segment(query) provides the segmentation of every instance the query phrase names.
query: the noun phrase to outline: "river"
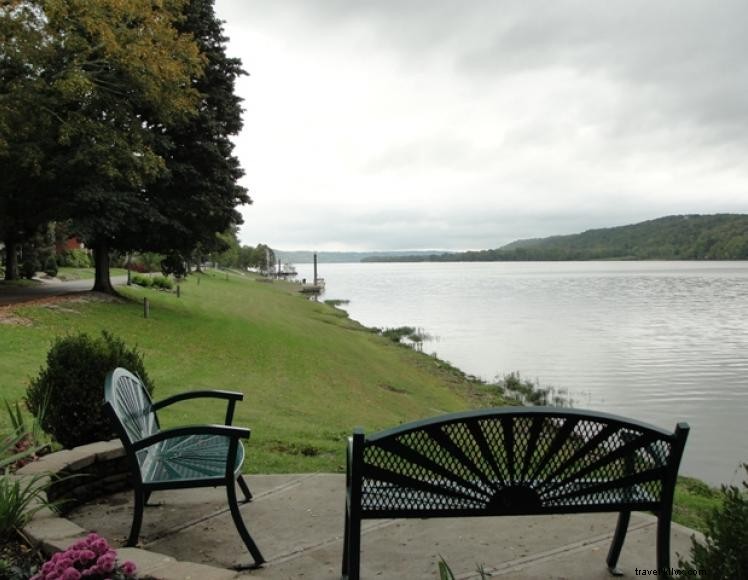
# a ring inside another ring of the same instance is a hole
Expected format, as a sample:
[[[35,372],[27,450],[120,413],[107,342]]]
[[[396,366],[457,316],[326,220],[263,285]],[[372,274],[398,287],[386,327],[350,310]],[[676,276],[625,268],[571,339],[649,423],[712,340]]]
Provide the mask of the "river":
[[[741,481],[744,471],[736,469],[748,456],[748,262],[631,262],[367,263],[319,264],[319,273],[327,281],[323,299],[348,299],[344,307],[352,318],[370,327],[416,326],[433,337],[422,348],[487,381],[514,371],[545,386],[568,391],[575,407],[606,411],[636,418],[672,430],[678,421],[687,421],[692,428],[680,473],[695,476],[714,484]],[[296,264],[300,277],[312,278],[312,264]]]

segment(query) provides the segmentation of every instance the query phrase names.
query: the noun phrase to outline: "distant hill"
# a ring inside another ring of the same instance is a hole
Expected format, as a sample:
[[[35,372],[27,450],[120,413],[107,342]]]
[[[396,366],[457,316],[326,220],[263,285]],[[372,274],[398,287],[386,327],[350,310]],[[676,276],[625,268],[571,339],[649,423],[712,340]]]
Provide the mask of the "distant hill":
[[[589,230],[578,234],[518,240],[497,249],[427,255],[409,255],[396,258],[386,257],[370,257],[362,261],[512,261],[613,260],[737,260],[748,259],[748,214],[716,214],[712,215],[686,215],[670,216],[625,226]]]
[[[397,258],[403,256],[426,256],[434,254],[439,250],[428,250],[406,251],[375,251],[355,252],[317,251],[319,263],[342,263],[359,262],[372,257],[391,258]],[[299,250],[292,251],[280,250],[274,250],[275,254],[284,262],[293,264],[313,262],[313,251]]]

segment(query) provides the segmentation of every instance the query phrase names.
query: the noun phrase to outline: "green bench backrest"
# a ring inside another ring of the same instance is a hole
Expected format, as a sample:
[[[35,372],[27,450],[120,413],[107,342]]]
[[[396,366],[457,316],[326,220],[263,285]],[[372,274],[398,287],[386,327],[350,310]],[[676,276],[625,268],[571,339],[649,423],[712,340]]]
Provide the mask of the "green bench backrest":
[[[151,398],[139,378],[125,369],[117,368],[107,378],[105,385],[105,401],[110,407],[121,427],[120,432],[127,438],[127,442],[132,444],[159,431],[159,425],[157,417],[152,408]]]
[[[452,511],[490,515],[544,513],[626,505],[642,505],[650,509],[667,497],[672,490],[688,428],[684,423],[673,433],[648,425],[608,414],[546,408],[507,408],[455,414],[409,424],[361,439],[364,448],[359,451],[364,510],[394,514],[401,510],[415,510],[425,514],[447,514]]]

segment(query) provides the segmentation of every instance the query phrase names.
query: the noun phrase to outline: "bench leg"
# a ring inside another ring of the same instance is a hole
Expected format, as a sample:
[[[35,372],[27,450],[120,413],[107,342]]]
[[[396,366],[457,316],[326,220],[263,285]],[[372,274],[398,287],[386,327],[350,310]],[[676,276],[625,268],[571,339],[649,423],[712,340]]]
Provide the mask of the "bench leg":
[[[620,555],[626,535],[630,519],[630,511],[622,511],[619,516],[616,528],[607,558],[607,563],[610,573],[615,576],[620,576],[624,574],[617,566],[618,559]]]
[[[360,517],[352,517],[346,506],[346,513],[344,545],[342,578],[345,580],[359,580],[360,570],[360,546],[361,524]]]
[[[142,522],[144,505],[145,505],[147,492],[140,487],[135,486],[134,495],[134,508],[133,519],[130,534],[126,544],[128,546],[133,546],[137,545],[140,530]]]
[[[347,503],[346,503],[344,522],[343,550],[342,566],[341,575],[342,573],[342,578],[346,578],[348,573],[349,544],[349,513]]]
[[[251,492],[247,484],[242,475],[239,475],[237,481],[242,492],[244,496],[246,502],[250,502],[253,497]]]
[[[239,534],[253,558],[255,568],[259,567],[266,561],[252,538],[242,518],[237,501],[235,483],[232,479],[226,486],[229,506],[232,518]]]
[[[669,509],[657,514],[658,519],[657,526],[657,570],[670,569],[670,532],[672,513]]]

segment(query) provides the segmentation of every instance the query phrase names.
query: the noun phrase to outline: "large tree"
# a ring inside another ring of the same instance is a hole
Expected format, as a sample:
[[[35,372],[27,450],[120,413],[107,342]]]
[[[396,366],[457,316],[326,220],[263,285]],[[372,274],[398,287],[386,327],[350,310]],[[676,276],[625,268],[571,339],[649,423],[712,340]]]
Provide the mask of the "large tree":
[[[0,7],[0,177],[0,240],[4,242],[6,262],[5,279],[15,279],[18,273],[16,259],[19,245],[36,233],[46,221],[52,218],[58,201],[54,197],[54,163],[49,161],[57,145],[55,136],[57,122],[51,109],[54,99],[48,81],[53,75],[51,52],[45,35],[43,14],[36,5],[26,2],[4,2]]]
[[[54,40],[58,61],[65,63],[54,82],[59,98],[58,108],[62,122],[59,139],[66,148],[65,173],[57,182],[69,194],[63,211],[72,218],[77,231],[93,249],[96,272],[94,290],[113,292],[109,278],[109,254],[112,249],[141,249],[143,232],[168,225],[168,218],[158,211],[148,186],[165,172],[165,161],[159,152],[166,129],[195,113],[199,95],[191,81],[201,74],[204,61],[192,37],[176,28],[186,4],[183,0],[156,2],[149,0],[46,0],[43,4],[51,36]]]
[[[0,141],[8,144],[4,160],[10,177],[2,195],[10,218],[3,219],[4,229],[14,235],[26,221],[25,207],[33,200],[38,210],[47,210],[56,218],[72,218],[76,230],[93,249],[96,263],[95,290],[111,291],[108,263],[110,248],[127,249],[138,246],[139,233],[169,221],[153,204],[147,186],[166,171],[160,143],[167,128],[194,113],[200,96],[192,83],[201,73],[204,61],[192,36],[175,28],[185,8],[185,0],[9,0],[2,5],[4,73],[12,74],[19,63],[18,88],[7,92],[0,113],[0,130],[11,137]],[[44,203],[27,194],[40,188],[28,187],[26,194],[18,195],[29,184],[39,180],[33,169],[39,166],[53,170],[55,200],[46,189]],[[21,141],[14,133],[30,136],[39,153],[36,165],[11,165],[18,154],[6,153]],[[33,45],[44,47],[43,65],[38,59],[25,66],[25,54]],[[43,146],[47,132],[38,130],[46,118],[52,119],[51,147]],[[42,99],[41,115],[27,113],[28,105]],[[36,43],[27,41],[36,34]]]
[[[184,18],[176,25],[180,31],[193,37],[206,61],[202,74],[194,77],[191,82],[200,94],[197,114],[171,126],[166,130],[159,150],[165,160],[167,172],[148,188],[153,202],[161,214],[169,218],[164,226],[152,231],[147,237],[155,249],[177,250],[187,257],[197,249],[207,252],[223,249],[217,235],[228,230],[235,231],[235,226],[242,223],[241,215],[236,209],[237,205],[251,203],[247,190],[237,182],[243,174],[238,160],[233,154],[232,135],[238,134],[242,127],[241,100],[235,93],[235,80],[244,73],[239,59],[227,57],[222,22],[216,18],[212,0],[189,0],[184,9]]]
[[[35,205],[53,209],[51,218],[72,220],[74,230],[94,251],[96,269],[95,290],[111,292],[108,257],[111,250],[182,251],[185,255],[198,246],[211,247],[218,233],[242,221],[236,205],[250,202],[246,190],[236,183],[242,174],[229,137],[241,130],[241,102],[234,92],[235,79],[243,72],[239,60],[226,57],[223,29],[209,0],[96,0],[10,0],[13,11],[26,11],[24,34],[40,33],[48,65],[28,71],[27,88],[32,95],[51,95],[46,109],[52,122],[52,146],[42,150],[40,166],[54,170],[54,192],[63,201]],[[34,115],[16,115],[27,122],[27,133],[33,137],[39,126]],[[23,109],[17,93],[15,102],[8,100],[17,113]],[[31,173],[25,170],[16,173],[19,181],[28,180]],[[24,213],[14,208],[14,225]],[[49,201],[53,192],[43,190]],[[43,15],[35,21],[30,15]]]

